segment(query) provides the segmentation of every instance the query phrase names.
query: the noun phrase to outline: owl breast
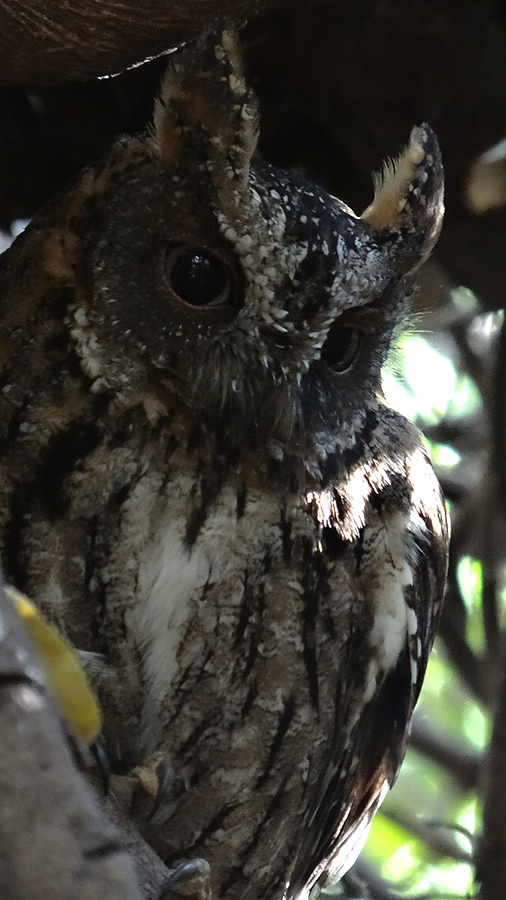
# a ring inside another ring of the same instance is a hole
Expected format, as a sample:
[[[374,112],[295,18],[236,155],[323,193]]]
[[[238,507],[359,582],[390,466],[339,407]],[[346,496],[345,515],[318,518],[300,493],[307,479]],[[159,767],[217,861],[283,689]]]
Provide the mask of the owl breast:
[[[169,864],[196,855],[212,860],[213,881],[222,896],[258,896],[258,890],[280,893],[291,873],[303,838],[322,804],[349,794],[349,779],[363,779],[356,803],[379,802],[373,778],[378,759],[360,776],[359,736],[369,713],[374,733],[379,697],[399,675],[399,658],[410,689],[396,700],[400,720],[423,665],[416,647],[418,623],[413,594],[420,542],[431,539],[424,518],[427,502],[437,502],[437,487],[414,430],[403,433],[404,457],[389,449],[402,421],[379,404],[367,432],[368,461],[336,458],[325,489],[300,461],[276,467],[268,454],[247,452],[216,460],[207,441],[180,407],[154,417],[152,402],[146,402],[120,415],[112,404],[106,436],[61,484],[65,520],[52,522],[33,513],[24,530],[23,547],[44,608],[56,613],[76,645],[105,659],[104,671],[90,671],[105,710],[105,730],[111,749],[120,748],[116,766],[129,767],[160,751],[175,776],[152,830],[144,823],[150,840]],[[411,486],[408,457],[426,472],[428,495],[420,498]],[[73,627],[73,597],[81,596],[79,621]],[[343,831],[349,808],[339,810]],[[299,888],[307,875],[296,872]]]

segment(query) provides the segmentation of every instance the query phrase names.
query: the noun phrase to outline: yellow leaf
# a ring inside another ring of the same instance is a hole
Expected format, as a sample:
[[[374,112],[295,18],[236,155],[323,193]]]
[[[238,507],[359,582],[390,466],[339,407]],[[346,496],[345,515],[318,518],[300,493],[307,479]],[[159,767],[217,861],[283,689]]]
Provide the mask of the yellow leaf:
[[[42,662],[49,683],[61,712],[70,729],[79,740],[89,744],[97,737],[101,729],[101,718],[98,704],[76,654],[69,642],[51,625],[47,622],[35,605],[22,594],[11,587],[5,587],[6,592],[23,620]]]

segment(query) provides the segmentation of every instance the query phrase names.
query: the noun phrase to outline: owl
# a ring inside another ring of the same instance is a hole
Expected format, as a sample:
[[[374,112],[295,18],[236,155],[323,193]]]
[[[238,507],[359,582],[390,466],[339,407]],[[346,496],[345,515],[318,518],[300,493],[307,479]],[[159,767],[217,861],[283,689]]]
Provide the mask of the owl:
[[[301,175],[276,169],[257,154],[257,103],[244,78],[237,36],[232,26],[222,22],[172,56],[149,134],[118,141],[108,160],[84,172],[66,194],[45,208],[0,260],[1,362],[0,550],[7,578],[31,597],[79,651],[100,701],[112,768],[121,773],[155,758],[164,762],[155,815],[139,825],[167,865],[202,857],[209,862],[213,895],[221,900],[289,899],[346,871],[363,842],[370,820],[398,771],[433,637],[445,583],[448,525],[439,487],[416,429],[385,402],[380,373],[410,295],[414,272],[432,251],[442,220],[443,171],[436,137],[426,124],[413,130],[408,147],[378,181],[373,202],[361,217]]]

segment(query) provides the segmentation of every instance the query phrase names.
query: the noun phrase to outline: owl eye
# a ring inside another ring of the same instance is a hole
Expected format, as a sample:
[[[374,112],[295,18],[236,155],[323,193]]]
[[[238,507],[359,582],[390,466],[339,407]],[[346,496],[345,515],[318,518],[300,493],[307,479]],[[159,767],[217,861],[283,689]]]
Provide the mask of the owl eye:
[[[166,261],[166,276],[171,288],[178,297],[186,303],[196,307],[225,304],[229,299],[232,289],[232,282],[228,270],[220,259],[205,249],[190,245],[180,245],[169,251]]]
[[[360,333],[354,329],[337,326],[332,326],[329,331],[321,352],[321,360],[336,373],[341,373],[350,368],[357,354],[360,341]]]

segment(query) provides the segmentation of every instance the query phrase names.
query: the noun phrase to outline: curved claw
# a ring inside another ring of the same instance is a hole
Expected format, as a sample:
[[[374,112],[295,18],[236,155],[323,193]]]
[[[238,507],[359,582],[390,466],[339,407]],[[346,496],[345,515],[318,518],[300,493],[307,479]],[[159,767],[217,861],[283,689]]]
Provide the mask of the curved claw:
[[[169,758],[161,752],[157,752],[132,769],[129,774],[133,785],[132,813],[137,822],[137,826],[144,832],[148,831],[151,836],[155,835],[163,827],[173,811],[173,806],[176,796],[182,792],[181,781],[177,779]]]
[[[111,769],[110,764],[110,760],[105,741],[100,734],[90,747],[90,750],[100,777],[100,783],[106,796],[109,793]]]
[[[167,758],[163,758],[158,764],[155,771],[158,781],[158,785],[156,794],[152,808],[148,818],[149,826],[155,830],[160,828],[164,825],[167,818],[166,805],[169,800],[172,796],[175,778],[175,773],[170,763]]]
[[[211,891],[210,868],[209,863],[200,857],[186,863],[182,863],[173,870],[160,895],[158,900],[179,900],[183,898],[187,900],[211,900]]]

